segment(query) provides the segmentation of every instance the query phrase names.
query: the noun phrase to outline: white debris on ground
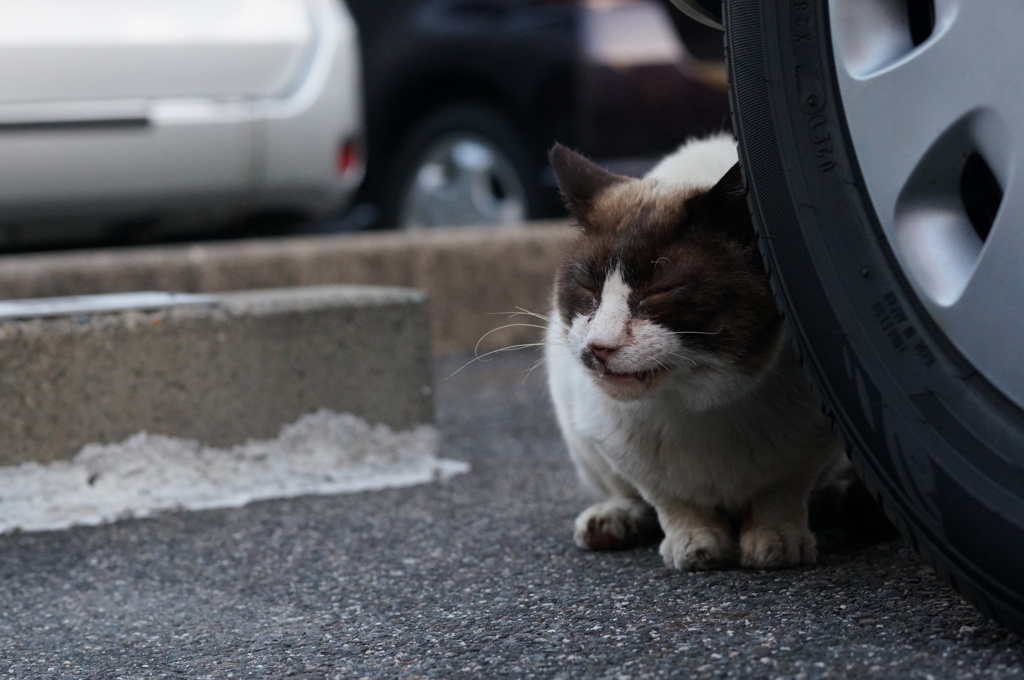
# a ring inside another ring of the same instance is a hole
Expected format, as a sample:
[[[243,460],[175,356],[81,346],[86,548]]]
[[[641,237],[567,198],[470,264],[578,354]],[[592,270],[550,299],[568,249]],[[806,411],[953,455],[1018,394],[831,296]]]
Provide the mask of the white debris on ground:
[[[144,517],[157,512],[182,509],[191,510],[241,506],[252,501],[305,495],[347,493],[415,485],[448,478],[468,471],[469,464],[437,457],[439,436],[435,427],[426,425],[398,433],[383,425],[373,425],[351,414],[337,414],[322,409],[282,428],[277,439],[250,442],[228,449],[210,448],[196,441],[139,433],[116,445],[86,445],[72,460],[46,464],[30,463],[0,468],[0,533],[16,530],[32,531],[61,529],[74,525],[93,525],[130,517]]]

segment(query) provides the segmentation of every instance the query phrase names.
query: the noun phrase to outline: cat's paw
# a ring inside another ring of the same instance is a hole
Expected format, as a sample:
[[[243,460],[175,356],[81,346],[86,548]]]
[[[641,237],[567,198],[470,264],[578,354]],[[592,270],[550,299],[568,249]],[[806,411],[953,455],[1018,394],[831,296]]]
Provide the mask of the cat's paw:
[[[651,542],[657,538],[661,533],[656,514],[650,506],[641,501],[629,499],[613,499],[590,506],[575,519],[574,540],[578,547],[589,550],[615,550],[633,547]]]
[[[742,533],[740,539],[740,561],[742,566],[761,569],[769,569],[796,566],[803,564],[813,564],[817,558],[816,539],[807,526],[787,525],[751,527]]]
[[[682,570],[709,570],[722,568],[734,565],[737,559],[735,542],[729,532],[721,528],[713,527],[701,527],[675,531],[665,537],[660,546],[660,552],[668,568]]]

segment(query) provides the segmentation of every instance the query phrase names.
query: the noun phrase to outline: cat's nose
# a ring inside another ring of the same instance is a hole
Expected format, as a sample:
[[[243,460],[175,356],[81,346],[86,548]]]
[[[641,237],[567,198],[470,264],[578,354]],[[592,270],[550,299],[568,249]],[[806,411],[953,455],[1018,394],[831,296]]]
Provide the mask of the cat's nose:
[[[606,364],[609,359],[618,351],[618,347],[611,347],[595,342],[589,342],[587,347],[601,364]]]

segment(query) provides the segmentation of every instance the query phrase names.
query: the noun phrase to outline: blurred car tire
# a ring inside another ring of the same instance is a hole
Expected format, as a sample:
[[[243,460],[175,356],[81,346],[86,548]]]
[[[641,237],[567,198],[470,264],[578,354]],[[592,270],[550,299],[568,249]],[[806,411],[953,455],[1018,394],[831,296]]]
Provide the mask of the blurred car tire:
[[[1024,632],[1024,359],[1020,338],[1024,327],[1020,304],[1021,273],[1020,182],[1012,171],[1024,155],[1009,131],[1021,128],[1019,90],[1008,83],[1020,70],[1002,68],[997,77],[984,77],[994,57],[1020,61],[1013,34],[1024,21],[1022,5],[1000,0],[953,14],[930,2],[874,2],[729,0],[724,5],[734,122],[762,252],[791,331],[859,470],[906,537],[957,590],[990,615],[1018,632]]]
[[[385,223],[404,229],[451,225],[455,224],[500,225],[519,222],[539,212],[542,198],[536,179],[541,169],[528,151],[531,147],[526,137],[509,119],[493,108],[477,103],[461,102],[442,107],[418,121],[402,140],[394,157],[395,164],[382,201]]]

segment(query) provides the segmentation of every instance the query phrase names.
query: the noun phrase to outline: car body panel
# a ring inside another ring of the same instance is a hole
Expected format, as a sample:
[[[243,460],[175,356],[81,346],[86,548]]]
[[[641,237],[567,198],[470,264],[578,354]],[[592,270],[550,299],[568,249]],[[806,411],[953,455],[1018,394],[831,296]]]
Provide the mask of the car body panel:
[[[16,102],[113,100],[139,98],[209,97],[219,99],[281,96],[294,81],[314,31],[305,3],[290,0],[130,0],[7,0],[0,4],[0,103]]]
[[[337,160],[340,145],[363,137],[363,117],[357,30],[344,5],[334,0],[101,0],[87,3],[59,0],[10,0],[0,6],[0,86],[0,125],[0,242],[15,231],[21,239],[40,224],[60,222],[73,231],[74,224],[208,219],[213,224],[267,211],[323,214],[347,203],[362,179],[361,167],[338,173]],[[61,17],[47,23],[46,14]]]
[[[229,107],[234,111],[210,111],[199,101],[190,106],[147,105],[142,120],[92,125],[43,126],[0,132],[0,199],[4,221],[67,214],[70,218],[107,216],[120,219],[134,213],[141,217],[160,211],[161,206],[187,195],[195,202],[209,200],[240,205],[252,182],[252,124],[244,106]]]
[[[352,196],[362,181],[365,168],[363,73],[357,27],[347,9],[339,19],[330,20],[332,0],[325,0],[311,6],[311,20],[317,31],[316,49],[310,51],[303,81],[283,98],[266,98],[254,103],[257,134],[258,175],[256,179],[255,199],[264,203],[280,203],[287,197],[294,202],[301,201],[310,214],[323,214],[337,207],[338,200],[335,193],[340,190],[347,198]],[[339,172],[338,143],[353,143],[359,155],[358,166]],[[309,129],[334,129],[335,144],[325,146],[323,139],[309,133]],[[336,186],[324,185],[322,178],[332,174],[339,179]]]

